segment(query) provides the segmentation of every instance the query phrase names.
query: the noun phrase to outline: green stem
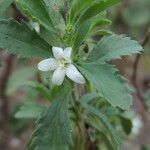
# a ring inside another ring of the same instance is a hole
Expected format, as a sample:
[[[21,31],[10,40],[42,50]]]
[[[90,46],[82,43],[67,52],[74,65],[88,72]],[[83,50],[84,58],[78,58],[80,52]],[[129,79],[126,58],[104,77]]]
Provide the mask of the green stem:
[[[75,84],[72,84],[73,89],[72,94],[72,101],[73,103],[72,104],[73,108],[72,106],[73,110],[74,114],[75,112],[76,119],[76,123],[78,130],[78,135],[80,136],[79,141],[78,143],[82,143],[81,140],[82,140],[84,144],[84,139],[85,139],[83,131],[85,130],[82,129],[82,125],[80,121],[81,120],[80,117],[81,119],[80,115],[78,111],[79,111],[78,106],[78,99],[75,89]]]

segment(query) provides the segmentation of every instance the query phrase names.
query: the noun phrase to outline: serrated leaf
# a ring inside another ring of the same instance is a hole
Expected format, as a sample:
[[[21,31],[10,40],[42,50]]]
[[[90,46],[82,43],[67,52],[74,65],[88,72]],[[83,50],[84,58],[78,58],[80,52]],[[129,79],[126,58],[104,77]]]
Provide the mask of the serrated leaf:
[[[115,144],[115,150],[120,150],[120,145],[121,143],[120,138],[116,132],[106,116],[98,110],[93,107],[82,101],[80,101],[83,107],[87,109],[89,112],[90,113],[99,118],[104,125],[107,129],[110,134],[114,144]]]
[[[61,37],[64,32],[64,24],[63,19],[60,19],[60,15],[59,17],[57,13],[55,13],[53,12],[55,11],[50,11],[50,7],[47,7],[50,5],[48,1],[46,0],[42,1],[44,0],[16,0],[16,3],[19,8],[23,11],[23,13],[30,17],[44,27],[44,29],[42,31],[46,30],[44,34],[40,34],[43,39],[46,39],[47,42],[51,44],[59,46],[59,45],[60,41],[62,44],[62,40]],[[60,26],[58,26],[58,24],[60,21]],[[54,13],[52,15],[52,12]],[[57,26],[56,24],[57,21]],[[52,5],[51,7],[53,7]],[[55,16],[53,15],[55,14]],[[55,18],[55,22],[54,20]],[[47,31],[47,35],[46,33]],[[57,42],[58,40],[59,42]],[[48,38],[50,39],[47,39]]]
[[[33,134],[28,146],[28,150],[34,150],[32,149],[41,150],[68,150],[69,145],[73,144],[72,143],[71,134],[71,130],[69,126],[68,109],[68,104],[70,96],[70,87],[66,87],[66,88],[61,89],[58,94],[55,98],[52,105],[50,107],[44,115],[39,119],[37,123],[37,127]]]
[[[42,0],[16,0],[16,2],[17,6],[23,10],[25,14],[27,13],[29,15],[38,22],[46,28],[47,30],[52,31],[54,30],[54,27],[52,23],[48,13],[42,1]]]
[[[111,35],[113,36],[108,36],[101,39],[99,42],[94,48],[90,54],[88,58],[88,61],[95,61],[100,60],[101,62],[108,61],[112,59],[117,59],[123,57],[121,56],[130,55],[136,53],[138,53],[143,50],[143,49],[137,41],[132,40],[128,37],[125,37],[121,35]]]
[[[14,0],[1,0],[0,3],[0,16],[4,15],[3,14],[6,10],[11,4]]]
[[[34,76],[35,72],[35,68],[31,67],[25,67],[22,69],[20,69],[14,72],[10,77],[8,81],[7,90],[7,94],[10,95],[14,93],[17,89],[24,85],[25,85],[25,84],[29,79],[30,78]]]
[[[15,114],[15,118],[21,119],[22,118],[32,118],[36,119],[38,118],[46,111],[47,107],[41,105],[33,101],[27,101],[29,102],[25,102],[24,105],[22,105],[19,111]]]
[[[23,22],[20,24],[14,20],[12,19],[8,19],[10,20],[1,20],[0,23],[0,48],[2,48],[6,50],[10,53],[16,54],[19,57],[27,57],[25,58],[38,57],[45,58],[50,57],[52,53],[51,50],[51,46],[40,37],[35,31],[31,31],[29,27],[24,23]]]
[[[87,64],[81,64],[83,65],[79,66],[78,67],[81,72],[93,85],[98,92],[98,94],[102,97],[103,97],[110,103],[114,106],[117,106],[123,109],[129,109],[132,103],[132,97],[131,95],[132,91],[130,87],[128,86],[127,82],[122,76],[118,75],[118,70],[112,66],[107,64],[89,63],[85,63]]]

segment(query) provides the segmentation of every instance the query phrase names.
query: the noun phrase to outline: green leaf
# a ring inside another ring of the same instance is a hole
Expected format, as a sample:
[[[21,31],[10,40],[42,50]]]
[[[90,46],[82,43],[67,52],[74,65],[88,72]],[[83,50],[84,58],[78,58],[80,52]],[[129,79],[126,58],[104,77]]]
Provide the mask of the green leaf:
[[[61,38],[58,38],[60,37],[56,34],[54,34],[50,32],[43,27],[41,25],[40,29],[40,33],[39,34],[45,41],[51,45],[56,46],[63,47],[64,45],[64,44]]]
[[[8,95],[10,95],[14,93],[17,89],[26,84],[26,83],[29,79],[29,78],[33,77],[35,73],[35,69],[32,67],[25,67],[22,69],[20,69],[14,72],[10,77],[8,81],[7,92]]]
[[[115,34],[111,31],[107,30],[97,30],[91,33],[93,36],[107,36]]]
[[[47,30],[52,31],[54,30],[54,27],[51,21],[51,18],[50,18],[48,13],[42,1],[42,0],[16,0],[16,2],[17,6],[23,10],[23,13],[24,11],[26,15],[26,13],[30,16],[37,21],[47,29]]]
[[[120,150],[120,145],[121,143],[120,138],[116,132],[106,116],[98,110],[93,107],[82,101],[80,101],[83,107],[89,111],[89,113],[90,113],[99,118],[104,125],[107,129],[110,134],[113,141],[115,145],[115,150]]]
[[[94,22],[91,28],[93,29],[97,27],[103,27],[108,26],[113,22],[105,18],[103,19],[99,19],[98,21]]]
[[[116,150],[118,149],[117,145],[114,141],[114,140],[106,127],[105,127],[106,125],[102,123],[102,121],[93,114],[91,113],[88,114],[87,122],[89,125],[95,129],[96,129],[95,133],[95,137],[96,139],[94,140],[98,141],[97,144],[97,145],[100,150],[103,149],[104,144],[103,143],[105,143],[106,150]],[[101,143],[101,141],[102,141],[104,142]]]
[[[111,141],[107,138],[106,133],[100,132],[99,130],[100,134],[102,140],[103,138],[103,142],[104,141],[106,146],[108,150],[114,150],[112,149],[116,150],[118,148],[114,149],[114,146]],[[101,147],[101,145],[97,145],[100,147]]]
[[[48,0],[43,0],[43,1],[45,4],[48,10],[48,12],[54,26],[58,31],[58,32],[63,33],[65,32],[65,22],[63,18],[62,19],[62,14],[64,6],[65,5],[63,0],[54,0],[56,1]]]
[[[73,144],[72,143],[71,134],[71,130],[69,126],[68,109],[68,104],[70,96],[70,87],[65,87],[61,89],[58,94],[55,98],[52,105],[50,107],[44,115],[39,119],[37,123],[37,127],[30,141],[28,146],[28,150],[34,150],[32,149],[41,150],[68,150],[69,145]]]
[[[102,1],[95,3],[90,7],[88,7],[80,17],[78,21],[76,27],[77,25],[77,31],[75,35],[74,44],[73,48],[76,50],[77,50],[84,40],[88,34],[93,21],[97,15],[100,15],[100,13],[104,14],[104,12],[103,11],[107,9],[111,6],[119,2],[121,0],[110,0],[106,1]]]
[[[47,88],[42,84],[33,82],[29,82],[27,85],[31,87],[39,93],[48,100],[51,101],[52,99],[52,97],[49,89]]]
[[[20,110],[15,114],[15,118],[21,119],[22,118],[34,118],[34,119],[38,118],[46,111],[47,107],[41,105],[33,101],[27,101],[29,102],[25,102],[23,106],[21,106]]]
[[[86,37],[87,37],[89,32],[90,32],[90,29],[92,29],[93,25],[94,22],[101,18],[104,18],[106,16],[106,12],[101,12],[100,14],[93,18],[86,21],[81,25],[77,28],[77,31],[75,35],[74,44],[74,49],[78,49],[78,48],[82,43]]]
[[[56,33],[57,34],[55,34],[51,32],[47,32],[47,31],[45,32],[41,30],[43,32],[39,35],[42,35],[43,38],[47,40],[46,41],[52,45],[57,46],[63,47],[64,45],[63,37],[65,33],[65,22],[62,16],[62,15],[64,12],[63,8],[64,9],[65,8],[64,4],[65,2],[61,0],[50,1],[48,0],[43,0],[44,4],[45,2],[45,7],[46,7],[50,17],[53,25],[55,29]]]
[[[113,36],[108,36],[101,39],[99,42],[94,48],[90,54],[88,58],[88,61],[95,61],[99,60],[103,62],[104,61],[108,61],[112,59],[117,59],[123,57],[121,56],[130,55],[136,53],[138,53],[143,50],[143,49],[137,41],[132,40],[128,37],[125,37],[121,35],[111,35]]]
[[[90,29],[92,20],[89,20],[83,24],[79,27],[75,36],[74,45],[73,49],[77,50],[84,40],[88,34],[89,30]]]
[[[101,112],[107,116],[110,117],[112,117],[120,114],[120,112],[118,108],[112,106],[110,107],[105,107],[105,106],[102,108],[100,108]]]
[[[38,57],[45,58],[50,57],[52,53],[51,50],[51,46],[40,37],[35,31],[31,31],[29,27],[24,23],[19,24],[19,23],[12,19],[8,19],[10,20],[1,20],[0,23],[0,48],[6,49],[9,53],[17,54],[18,57],[27,57],[25,58]]]
[[[103,97],[110,103],[114,106],[118,106],[123,109],[129,109],[132,103],[132,98],[131,94],[132,92],[131,88],[127,85],[127,81],[122,77],[119,75],[118,74],[118,70],[112,66],[107,64],[89,63],[85,64],[80,65],[82,66],[78,66],[78,67],[81,72],[93,85],[96,89],[98,93],[101,97]]]
[[[94,17],[100,13],[101,12],[116,4],[120,2],[122,0],[105,0],[107,1],[102,1],[94,3],[92,6],[86,9],[79,19],[79,24],[83,24],[81,23],[85,22],[93,17]]]
[[[90,103],[92,101],[96,100],[100,98],[98,94],[96,93],[87,93],[89,94],[85,94],[85,95],[81,97],[80,101],[84,102],[85,103]]]
[[[83,0],[73,0],[70,11],[69,17],[70,23],[75,23],[75,22],[78,18],[83,10],[87,7],[90,6],[88,5],[94,2],[94,0],[85,0],[87,1]]]
[[[55,45],[55,41],[53,41],[53,37],[56,41],[61,41],[62,43],[61,34],[65,33],[64,32],[64,23],[62,19],[58,18],[56,18],[56,13],[54,17],[54,11],[52,15],[52,9],[50,13],[49,11],[50,7],[46,7],[51,5],[45,0],[43,3],[43,0],[16,0],[17,5],[26,15],[31,17],[44,27],[44,28],[48,30],[49,31],[45,31],[49,34],[48,35],[51,35],[49,39],[49,42],[47,42],[56,46],[58,46],[59,45]],[[45,40],[45,38],[42,33],[42,36]],[[58,24],[58,19],[60,24],[59,26]],[[52,19],[56,19],[55,22],[53,22],[54,20]],[[57,25],[56,23],[57,21]],[[47,37],[47,35],[45,36]]]
[[[0,16],[4,15],[3,14],[6,10],[11,4],[14,0],[1,0],[0,3]]]

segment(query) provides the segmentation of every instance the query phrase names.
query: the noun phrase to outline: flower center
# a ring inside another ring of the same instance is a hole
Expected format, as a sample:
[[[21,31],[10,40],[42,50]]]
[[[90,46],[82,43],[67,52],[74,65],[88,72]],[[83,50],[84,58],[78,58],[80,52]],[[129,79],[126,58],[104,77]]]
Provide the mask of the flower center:
[[[65,66],[68,64],[66,60],[64,58],[60,58],[58,61],[58,66],[61,68],[67,67]]]

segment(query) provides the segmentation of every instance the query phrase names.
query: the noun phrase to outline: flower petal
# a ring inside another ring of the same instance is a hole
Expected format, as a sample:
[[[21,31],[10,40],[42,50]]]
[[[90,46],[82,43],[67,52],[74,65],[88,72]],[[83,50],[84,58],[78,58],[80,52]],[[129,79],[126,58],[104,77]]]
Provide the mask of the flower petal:
[[[84,78],[74,65],[70,64],[66,69],[66,74],[68,77],[69,78],[75,82],[80,84],[84,84],[85,83],[85,79]]]
[[[57,85],[61,85],[63,83],[65,75],[65,69],[59,68],[57,68],[54,72],[52,76],[52,83]]]
[[[63,57],[63,49],[58,47],[53,47],[52,49],[54,57],[57,59]]]
[[[56,59],[52,58],[50,58],[48,59],[42,60],[38,65],[38,69],[42,71],[46,71],[53,70],[57,68],[57,63]]]
[[[69,63],[71,63],[71,59],[72,49],[71,47],[68,47],[64,49],[63,54],[63,58]]]

